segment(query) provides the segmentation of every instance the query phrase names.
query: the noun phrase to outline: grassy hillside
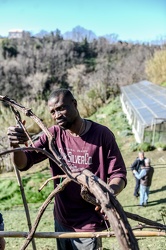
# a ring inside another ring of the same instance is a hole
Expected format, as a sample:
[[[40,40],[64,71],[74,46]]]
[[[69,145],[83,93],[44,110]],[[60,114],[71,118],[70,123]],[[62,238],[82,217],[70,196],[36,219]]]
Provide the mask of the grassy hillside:
[[[105,107],[101,109],[90,118],[109,127],[114,133],[126,164],[128,172],[128,183],[125,189],[118,197],[118,199],[122,205],[125,211],[131,212],[152,220],[164,223],[164,219],[166,222],[166,196],[165,198],[166,186],[165,180],[166,172],[166,151],[160,151],[156,150],[145,152],[146,156],[150,158],[155,170],[149,198],[149,203],[147,207],[141,208],[138,207],[139,200],[133,198],[133,193],[135,182],[129,167],[136,157],[138,153],[132,151],[134,140],[131,130],[121,109],[119,100],[118,98]],[[25,213],[17,181],[14,173],[6,173],[1,175],[0,190],[1,210],[3,214],[5,222],[5,231],[28,231]],[[38,189],[43,184],[46,179],[50,177],[50,172],[48,167],[48,163],[47,161],[21,174],[27,200],[29,204],[30,214],[32,222],[33,223],[37,214],[38,210],[41,206],[53,187],[51,182],[45,187],[41,193],[38,193]],[[139,245],[141,250],[165,250],[165,237],[155,237],[149,238],[143,237],[138,239]],[[54,232],[53,219],[53,202],[51,202],[44,214],[39,224],[37,232]],[[35,239],[38,250],[55,250],[55,239]],[[6,249],[19,249],[24,241],[24,239],[18,238],[6,238],[7,245]],[[116,239],[103,239],[104,247],[105,250],[119,250]],[[130,220],[131,225],[135,226],[139,224],[135,221]],[[27,249],[31,250],[32,246],[30,245]]]

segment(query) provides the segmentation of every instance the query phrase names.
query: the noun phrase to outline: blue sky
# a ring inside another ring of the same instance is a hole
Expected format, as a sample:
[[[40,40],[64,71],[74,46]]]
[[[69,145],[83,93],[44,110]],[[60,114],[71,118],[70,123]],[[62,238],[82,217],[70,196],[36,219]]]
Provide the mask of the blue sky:
[[[0,35],[6,36],[11,29],[24,29],[36,33],[43,29],[48,31],[52,31],[58,28],[62,34],[71,30],[78,25],[83,27],[86,29],[91,30],[98,36],[109,34],[117,34],[119,39],[129,41],[129,40],[150,41],[164,37],[166,40],[166,0],[39,0],[0,0]]]

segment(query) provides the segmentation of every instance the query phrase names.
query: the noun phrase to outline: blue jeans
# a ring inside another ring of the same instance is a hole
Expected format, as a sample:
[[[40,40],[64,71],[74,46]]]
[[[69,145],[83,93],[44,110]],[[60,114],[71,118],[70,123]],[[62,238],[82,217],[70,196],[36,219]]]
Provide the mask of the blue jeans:
[[[102,248],[102,242],[101,238],[57,238],[57,249],[60,250],[86,250],[101,250]],[[56,221],[55,222],[55,232],[68,232],[70,231],[69,230],[61,225]],[[75,232],[73,231],[75,230],[71,231],[70,232]]]
[[[149,186],[145,186],[140,184],[140,205],[146,205],[148,201],[149,193],[149,189],[150,187]]]

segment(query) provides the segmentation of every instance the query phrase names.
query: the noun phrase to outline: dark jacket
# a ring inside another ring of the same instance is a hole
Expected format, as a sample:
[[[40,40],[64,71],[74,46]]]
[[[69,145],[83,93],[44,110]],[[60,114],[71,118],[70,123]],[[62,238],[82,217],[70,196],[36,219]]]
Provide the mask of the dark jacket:
[[[1,212],[0,215],[0,224],[3,223],[3,218]]]
[[[135,161],[133,163],[130,168],[131,168],[132,171],[135,170],[139,173],[141,169],[142,164],[144,166],[145,166],[145,162],[143,161],[147,158],[145,158],[142,160],[141,160],[137,157]]]
[[[154,168],[150,166],[143,169],[147,170],[146,171],[146,175],[145,176],[141,178],[141,184],[144,186],[151,186],[152,179],[154,171]]]

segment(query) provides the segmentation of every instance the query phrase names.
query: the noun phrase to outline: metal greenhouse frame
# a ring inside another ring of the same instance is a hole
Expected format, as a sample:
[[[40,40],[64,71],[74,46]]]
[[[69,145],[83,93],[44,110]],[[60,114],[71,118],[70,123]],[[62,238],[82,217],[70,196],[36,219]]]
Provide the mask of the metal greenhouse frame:
[[[157,142],[166,143],[166,88],[160,86],[152,83],[148,81],[144,80],[144,81],[121,87],[121,98],[122,108],[127,117],[129,123],[132,127],[132,130],[135,136],[135,138],[138,143],[147,142],[153,144]]]

